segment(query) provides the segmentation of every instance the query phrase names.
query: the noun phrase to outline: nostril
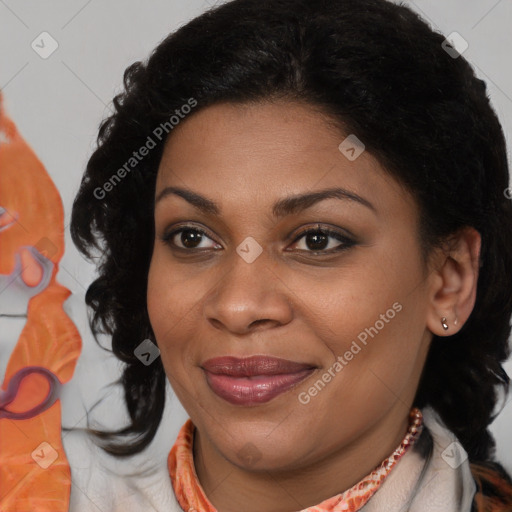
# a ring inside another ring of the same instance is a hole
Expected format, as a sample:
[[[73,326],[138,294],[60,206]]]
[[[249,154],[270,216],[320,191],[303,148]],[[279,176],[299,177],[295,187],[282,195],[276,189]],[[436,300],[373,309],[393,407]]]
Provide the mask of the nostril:
[[[273,322],[272,320],[268,319],[259,319],[261,320],[256,320],[250,324],[250,328],[251,328],[255,325],[259,326],[261,324],[265,325],[268,322]]]

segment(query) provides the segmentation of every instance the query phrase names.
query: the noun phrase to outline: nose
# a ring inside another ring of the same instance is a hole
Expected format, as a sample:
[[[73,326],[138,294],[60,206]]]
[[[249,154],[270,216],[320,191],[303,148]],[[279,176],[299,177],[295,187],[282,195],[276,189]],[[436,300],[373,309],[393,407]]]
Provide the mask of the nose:
[[[264,250],[259,257],[250,264],[234,252],[226,263],[227,270],[224,276],[205,299],[204,306],[204,312],[207,319],[216,329],[225,330],[235,334],[243,334],[288,324],[293,316],[292,303],[289,296],[290,291],[277,274],[276,267],[272,268]]]

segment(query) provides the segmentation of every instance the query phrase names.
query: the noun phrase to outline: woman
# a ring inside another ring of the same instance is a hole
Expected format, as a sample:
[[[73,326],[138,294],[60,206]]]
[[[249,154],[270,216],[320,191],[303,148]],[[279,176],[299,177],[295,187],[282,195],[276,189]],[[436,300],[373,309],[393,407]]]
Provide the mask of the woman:
[[[94,309],[93,330],[111,335],[114,353],[125,363],[123,382],[131,424],[116,433],[95,431],[109,453],[122,457],[143,451],[153,439],[162,417],[166,377],[189,415],[168,457],[168,475],[178,510],[216,511],[455,511],[512,510],[512,480],[494,456],[494,441],[487,428],[494,418],[498,391],[508,391],[509,378],[500,364],[508,357],[512,296],[512,203],[507,196],[509,176],[503,132],[481,82],[461,55],[408,8],[382,0],[233,0],[196,18],[160,43],[146,63],[135,62],[125,73],[125,91],[114,99],[116,112],[104,122],[73,207],[71,230],[75,244],[89,258],[100,249],[99,276],[88,289],[86,301]],[[132,436],[115,444],[115,436]]]

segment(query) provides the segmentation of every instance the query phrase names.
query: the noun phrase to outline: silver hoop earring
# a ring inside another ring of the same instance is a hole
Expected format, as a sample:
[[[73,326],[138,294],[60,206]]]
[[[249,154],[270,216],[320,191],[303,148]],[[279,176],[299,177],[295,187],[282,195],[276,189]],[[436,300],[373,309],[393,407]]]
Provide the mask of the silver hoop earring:
[[[441,321],[442,325],[442,326],[446,331],[449,327],[446,322],[447,320],[447,318],[446,317],[442,317]]]

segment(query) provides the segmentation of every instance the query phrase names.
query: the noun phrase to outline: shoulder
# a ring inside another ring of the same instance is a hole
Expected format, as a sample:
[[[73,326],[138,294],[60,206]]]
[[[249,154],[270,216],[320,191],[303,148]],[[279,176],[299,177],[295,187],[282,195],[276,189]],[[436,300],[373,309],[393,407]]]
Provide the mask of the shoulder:
[[[156,512],[182,512],[175,498],[165,460],[160,461],[144,456],[130,458],[130,460],[119,460],[104,454],[88,435],[82,432],[70,432],[65,438],[65,447],[71,470],[72,481],[69,508],[69,512],[96,512],[100,510],[108,510],[112,512],[137,512],[141,510]]]
[[[498,462],[479,462],[477,463],[470,463],[471,472],[477,485],[477,489],[474,499],[474,512],[512,512],[512,481],[503,467]]]

